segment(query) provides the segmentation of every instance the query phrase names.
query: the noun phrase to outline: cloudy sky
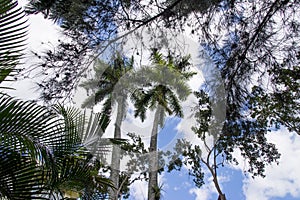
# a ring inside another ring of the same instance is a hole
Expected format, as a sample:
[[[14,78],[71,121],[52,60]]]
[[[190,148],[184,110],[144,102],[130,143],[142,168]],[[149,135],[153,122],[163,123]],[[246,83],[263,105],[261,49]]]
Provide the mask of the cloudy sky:
[[[294,133],[290,133],[284,129],[271,132],[268,136],[269,140],[277,145],[281,156],[279,165],[269,165],[266,169],[266,178],[257,178],[253,179],[243,172],[247,170],[247,165],[237,150],[235,154],[240,164],[236,166],[227,165],[223,168],[219,168],[219,179],[223,190],[229,200],[289,200],[300,199],[300,174],[298,170],[300,165],[300,161],[297,157],[300,153],[300,137]],[[163,187],[163,199],[170,200],[178,200],[182,199],[197,200],[217,200],[217,194],[212,181],[212,177],[206,172],[205,185],[201,188],[196,188],[193,183],[192,178],[187,175],[187,169],[183,169],[179,172],[165,173],[160,176],[160,183]],[[32,51],[41,51],[56,44],[59,37],[59,28],[51,22],[46,20],[40,15],[30,17],[30,24],[28,44],[28,52]],[[171,148],[173,142],[179,137],[185,137],[192,141],[197,141],[190,134],[190,128],[193,123],[186,113],[186,118],[181,120],[173,118],[168,118],[167,122],[159,134],[159,143],[158,145],[160,149],[167,149]],[[27,80],[11,84],[16,90],[11,92],[11,94],[20,98],[27,99],[36,98],[36,93],[35,80]],[[131,113],[129,112],[122,128],[124,134],[129,131],[146,132],[151,130],[152,114],[150,113],[145,123],[135,120]],[[135,200],[144,200],[147,196],[147,182],[137,182],[132,185],[130,199]],[[194,78],[190,83],[192,88],[198,88],[204,79],[200,72],[199,76]],[[32,55],[29,54],[25,60],[25,65],[31,65],[35,62]],[[188,114],[189,106],[195,101],[190,97],[183,106]],[[19,0],[20,4],[24,5],[27,0]],[[194,44],[193,48],[189,50],[192,55],[195,51]],[[200,70],[204,68],[196,67],[195,70]],[[147,140],[147,134],[145,134],[143,139]],[[112,130],[111,126],[108,130]]]

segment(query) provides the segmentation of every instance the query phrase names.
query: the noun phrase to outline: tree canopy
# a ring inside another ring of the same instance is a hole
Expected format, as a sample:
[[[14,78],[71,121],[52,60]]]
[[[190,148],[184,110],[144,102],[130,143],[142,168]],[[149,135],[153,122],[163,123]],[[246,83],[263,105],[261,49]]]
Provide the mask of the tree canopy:
[[[165,35],[155,36],[155,32],[192,35],[198,39],[198,44],[214,63],[216,72],[220,74],[218,78],[224,89],[223,95],[215,96],[208,83],[193,93],[198,100],[193,117],[196,119],[196,124],[192,129],[197,136],[204,141],[210,137],[214,138],[211,146],[206,146],[206,150],[214,161],[202,159],[200,146],[179,141],[178,145],[186,148],[177,157],[183,156],[187,160],[173,159],[174,163],[169,163],[170,170],[179,168],[185,163],[192,163],[191,173],[195,178],[195,184],[200,187],[203,183],[203,174],[201,170],[202,162],[216,179],[218,165],[226,162],[237,163],[233,152],[238,148],[249,165],[248,171],[253,177],[265,175],[266,165],[279,161],[280,153],[274,144],[267,140],[268,132],[285,127],[291,132],[300,133],[299,81],[300,77],[299,63],[300,57],[299,39],[300,15],[300,2],[295,0],[255,0],[251,1],[233,0],[167,0],[163,1],[145,0],[115,0],[111,1],[87,0],[41,0],[30,2],[25,10],[29,14],[41,13],[47,18],[54,21],[62,28],[65,38],[59,40],[59,45],[43,54],[35,53],[41,59],[37,66],[42,68],[44,78],[38,84],[41,100],[49,104],[56,102],[64,103],[71,98],[81,79],[88,75],[88,69],[108,51],[122,50],[122,45],[127,42],[129,36],[135,35],[136,42],[146,50],[156,49],[153,59],[159,67],[154,74],[147,66],[143,73],[147,74],[143,81],[151,82],[142,89],[137,87],[131,98],[134,103],[136,115],[144,121],[148,109],[154,109],[158,105],[164,107],[157,116],[156,128],[163,123],[163,111],[183,116],[179,99],[186,88],[180,87],[187,82],[180,82],[172,73],[168,74],[168,80],[157,85],[152,82],[161,78],[159,74],[163,72],[166,66],[172,71],[175,65],[183,67],[188,62],[185,58],[178,62],[173,60],[171,54],[166,62],[158,52],[163,50],[162,45],[154,47],[144,43],[143,31],[149,33],[158,44],[163,44],[166,39]],[[0,5],[5,5],[0,10],[1,19],[0,24],[0,64],[6,67],[1,70],[0,84],[6,77],[19,59],[26,30],[26,23],[17,17],[23,18],[22,12],[17,9],[12,12],[6,12],[17,3],[4,0]],[[111,77],[104,81],[100,80],[96,85],[100,90],[92,96],[97,102],[103,100],[110,87],[115,87],[119,80]],[[213,111],[219,102],[225,102],[224,115],[224,119],[219,120]],[[114,68],[107,69],[95,74],[100,78],[107,73],[123,76],[127,71],[120,72]],[[168,82],[177,81],[176,89],[178,97],[167,87]],[[225,197],[216,180],[215,185],[221,199]],[[216,157],[223,156],[224,162],[218,163]],[[143,66],[136,66],[130,63],[133,68],[143,68]],[[183,74],[187,78],[192,74]],[[144,56],[139,54],[130,56]]]

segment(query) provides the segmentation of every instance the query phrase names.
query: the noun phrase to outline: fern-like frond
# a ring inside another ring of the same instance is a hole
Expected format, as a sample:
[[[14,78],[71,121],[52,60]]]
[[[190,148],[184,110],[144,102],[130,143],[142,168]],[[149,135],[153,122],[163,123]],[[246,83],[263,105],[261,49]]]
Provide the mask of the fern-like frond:
[[[2,0],[0,3],[0,83],[2,83],[8,76],[18,72],[18,71],[13,68],[18,64],[19,60],[22,55],[22,52],[25,48],[25,44],[27,32],[27,26],[28,28],[27,21],[25,15],[23,11],[18,5],[17,1],[13,0]]]
[[[25,14],[22,9],[17,7],[17,1],[6,0],[2,0],[1,4],[0,15],[0,58],[1,68],[4,67],[6,68],[7,65],[15,64],[17,58],[18,58],[22,55],[21,52],[24,49],[27,32],[27,21],[25,17],[24,18]]]
[[[90,195],[104,187],[108,187],[111,185],[102,185],[101,181],[104,183],[109,183],[106,179],[98,175],[99,164],[97,164],[86,142],[91,138],[95,140],[90,140],[90,144],[94,145],[95,157],[106,153],[109,149],[108,139],[102,139],[102,135],[109,122],[108,118],[101,114],[92,115],[89,117],[85,114],[74,108],[64,108],[61,106],[57,106],[53,109],[37,105],[31,102],[26,102],[14,99],[4,94],[0,94],[0,184],[0,197],[4,197],[10,199],[48,199],[55,194],[59,196],[67,184],[73,190],[80,190],[83,195],[82,191],[91,187]],[[97,179],[101,182],[93,182],[92,179]]]

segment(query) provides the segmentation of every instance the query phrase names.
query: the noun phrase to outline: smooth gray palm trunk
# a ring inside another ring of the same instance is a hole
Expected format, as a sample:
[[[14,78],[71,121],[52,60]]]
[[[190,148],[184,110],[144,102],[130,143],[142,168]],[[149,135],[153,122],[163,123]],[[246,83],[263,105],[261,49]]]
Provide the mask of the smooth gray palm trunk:
[[[120,152],[121,154],[120,147],[115,145],[114,144],[112,152],[111,169],[111,173],[110,178],[114,186],[114,188],[110,188],[109,193],[110,195],[110,199],[117,200],[119,195],[118,193],[119,189],[119,181],[120,161]],[[123,118],[124,113],[124,108],[125,98],[123,97],[119,97],[118,101],[117,99],[118,104],[118,108],[115,126],[114,133],[114,138],[116,139],[120,139],[121,137],[121,126]]]
[[[155,112],[155,116],[151,133],[150,145],[149,152],[149,174],[148,193],[148,200],[159,200],[159,199],[160,193],[159,195],[157,188],[158,190],[158,163],[157,144],[158,127],[159,125],[160,115],[162,107],[158,106],[158,107]]]

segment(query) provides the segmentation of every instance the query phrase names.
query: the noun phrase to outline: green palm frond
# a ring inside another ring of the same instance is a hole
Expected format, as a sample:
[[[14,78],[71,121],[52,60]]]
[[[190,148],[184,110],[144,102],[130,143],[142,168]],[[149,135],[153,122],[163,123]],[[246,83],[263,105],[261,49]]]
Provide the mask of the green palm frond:
[[[107,140],[102,138],[103,135],[109,123],[109,119],[107,115],[98,113],[91,113],[89,118],[86,113],[82,113],[79,109],[71,107],[65,108],[60,105],[56,107],[57,112],[64,118],[65,124],[65,130],[70,138],[68,142],[74,146],[69,146],[68,151],[73,152],[79,149],[83,149],[90,154],[99,157],[104,157],[109,150],[108,143],[107,145]],[[68,148],[65,145],[64,148]]]
[[[146,93],[146,95],[143,91],[139,90],[136,90],[131,96],[131,100],[133,101],[135,109],[134,114],[135,117],[140,117],[141,120],[144,121],[146,117],[146,111],[149,104],[150,104],[151,98],[153,95],[153,93],[154,91]]]
[[[109,95],[106,99],[103,104],[103,107],[102,112],[108,116],[110,116],[112,111],[112,107],[116,104],[115,103],[112,98],[112,95]]]
[[[88,96],[83,102],[81,106],[83,108],[93,108],[93,107],[95,104],[95,97],[96,99],[95,94],[92,94]]]
[[[62,163],[57,181],[52,184],[52,189],[58,191],[62,193],[72,192],[76,192],[79,197],[85,196],[86,197],[92,196],[98,193],[103,193],[107,187],[112,187],[112,184],[110,180],[98,174],[101,165],[98,160],[94,161],[91,159],[83,159],[79,157],[72,156],[62,158]]]
[[[11,0],[1,0],[0,5],[0,84],[10,75],[19,71],[13,69],[19,63],[19,59],[22,55],[22,52],[25,48],[25,43],[27,32],[27,21],[24,16],[25,14],[22,9],[17,7],[17,1]]]
[[[58,113],[62,115],[64,119],[66,125],[65,126],[69,136],[73,140],[69,143],[74,145],[68,147],[72,148],[67,150],[76,153],[74,154],[78,154],[77,149],[84,155],[89,155],[95,157],[100,160],[104,162],[107,160],[105,158],[109,152],[110,153],[112,144],[123,144],[125,140],[124,139],[104,138],[103,139],[103,135],[110,121],[109,117],[105,114],[99,113],[90,113],[88,118],[86,112],[82,113],[79,109],[71,107],[67,108],[60,106],[56,106]],[[64,151],[66,151],[66,146],[64,146]]]
[[[0,197],[5,197],[9,199],[49,199],[52,194],[61,194],[62,190],[66,189],[65,185],[74,186],[73,190],[80,190],[84,196],[86,188],[94,188],[94,191],[99,191],[104,187],[110,187],[109,181],[105,178],[98,175],[99,164],[95,163],[96,162],[88,147],[87,141],[91,138],[97,138],[89,141],[89,145],[94,145],[97,150],[95,154],[104,154],[108,148],[108,141],[101,138],[109,122],[108,118],[101,114],[96,114],[86,118],[86,114],[74,108],[64,108],[61,106],[57,106],[53,109],[37,105],[33,103],[16,100],[4,94],[0,94],[0,159]],[[97,178],[98,182],[90,181]]]
[[[49,190],[48,183],[52,176],[47,172],[49,172],[54,161],[50,147],[60,145],[64,134],[63,124],[58,120],[56,115],[45,108],[29,102],[18,101],[4,94],[0,94],[0,117],[1,121],[0,126],[0,172],[1,176],[0,195],[4,196],[9,199],[44,199],[40,194],[49,194]]]
[[[103,111],[108,111],[112,110],[107,107],[107,106],[113,106],[117,100],[119,96],[126,96],[127,92],[126,91],[128,83],[124,83],[120,84],[120,79],[130,72],[133,68],[133,59],[128,60],[122,57],[120,53],[116,53],[116,56],[111,63],[105,63],[99,59],[96,63],[95,61],[94,70],[95,74],[93,78],[82,82],[79,86],[84,88],[87,92],[92,91],[94,94],[89,97],[82,105],[83,108],[89,107],[89,108],[104,100],[106,100],[105,106],[101,112],[108,114],[111,114]],[[110,100],[110,105],[108,103]]]
[[[100,167],[100,163],[109,151],[112,143],[111,139],[106,139],[102,138],[104,132],[109,123],[109,119],[106,115],[100,114],[91,114],[87,117],[86,113],[81,113],[78,109],[70,107],[71,108],[64,108],[61,106],[57,106],[56,109],[63,117],[66,124],[66,131],[71,133],[72,137],[79,139],[71,142],[73,145],[71,150],[73,154],[61,155],[58,161],[59,163],[59,167],[56,171],[60,171],[58,179],[55,183],[55,189],[59,191],[71,191],[76,192],[81,195],[83,199],[94,199],[91,197],[98,193],[100,194],[107,190],[107,187],[112,187],[112,182],[98,174]],[[98,158],[96,160],[91,158]]]
[[[4,146],[13,148],[21,153],[25,153],[29,155],[34,159],[37,159],[41,156],[47,158],[49,153],[49,147],[56,146],[60,145],[64,137],[64,132],[63,125],[61,120],[57,119],[57,115],[44,107],[38,106],[33,103],[29,102],[19,101],[12,98],[4,94],[0,94],[0,117],[1,121],[0,128],[0,140],[2,145]]]
[[[94,79],[88,79],[83,82],[78,85],[86,90],[92,90],[92,88],[97,88],[99,84],[98,80]],[[97,76],[96,74],[95,76]]]
[[[136,73],[139,78],[143,80],[143,84],[145,87],[136,90],[131,97],[134,103],[135,109],[135,117],[140,117],[143,121],[145,118],[146,110],[148,109],[153,110],[160,106],[170,115],[175,114],[176,116],[183,117],[183,114],[180,102],[186,99],[191,92],[191,90],[188,85],[187,82],[195,73],[187,71],[188,66],[190,65],[189,61],[189,56],[181,58],[175,58],[170,54],[164,59],[163,55],[159,52],[155,50],[152,54],[152,59],[153,63],[151,67],[143,67]],[[162,114],[159,116],[164,117]]]
[[[176,95],[169,90],[166,94],[167,97],[169,102],[170,102],[169,104],[171,108],[171,109],[175,114],[176,116],[183,117],[183,112],[181,106],[179,102],[180,102]]]
[[[26,24],[27,20],[23,19],[25,15],[21,8],[17,8],[17,1],[7,0],[2,0],[0,4],[1,9],[0,10],[0,62],[3,67],[3,63],[7,64],[14,63],[16,58],[18,58],[22,55],[21,52],[24,48],[27,32],[27,26]]]
[[[1,145],[0,148],[1,155],[0,160],[0,197],[11,199],[48,199],[42,196],[43,194],[48,194],[48,189],[45,185],[49,184],[45,181],[49,178],[49,174],[45,171],[41,165],[31,159],[30,157],[22,155],[17,151],[7,148]]]
[[[96,104],[102,101],[106,98],[108,98],[112,95],[114,88],[115,87],[111,84],[107,85],[102,85],[99,87],[98,85],[98,89],[99,88],[95,94],[95,103],[93,104]]]

